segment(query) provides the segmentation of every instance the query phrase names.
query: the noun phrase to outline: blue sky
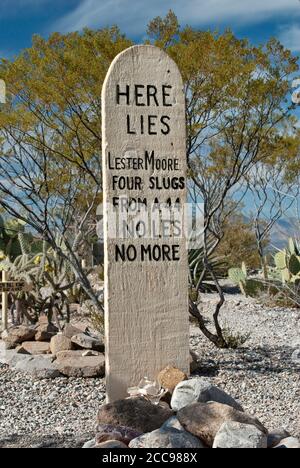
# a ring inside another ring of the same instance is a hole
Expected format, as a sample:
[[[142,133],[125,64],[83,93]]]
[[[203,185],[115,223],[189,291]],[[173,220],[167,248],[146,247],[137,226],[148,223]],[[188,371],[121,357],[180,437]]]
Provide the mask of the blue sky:
[[[177,14],[182,25],[189,24],[205,29],[222,29],[229,27],[240,37],[249,37],[252,42],[259,43],[266,41],[271,36],[277,37],[288,47],[300,55],[300,0],[150,0],[0,0],[0,56],[11,57],[20,50],[30,46],[32,34],[37,33],[47,37],[53,31],[67,32],[73,30],[80,30],[85,26],[96,28],[114,24],[118,24],[124,32],[137,41],[142,40],[148,21],[158,15],[165,15],[171,7]]]

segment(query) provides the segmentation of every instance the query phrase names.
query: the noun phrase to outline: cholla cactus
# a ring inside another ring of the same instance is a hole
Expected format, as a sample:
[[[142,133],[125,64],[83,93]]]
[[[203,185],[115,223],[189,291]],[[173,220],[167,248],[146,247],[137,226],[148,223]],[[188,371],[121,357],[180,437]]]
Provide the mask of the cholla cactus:
[[[22,248],[22,253],[13,261],[6,257],[0,264],[0,268],[8,271],[9,277],[15,281],[24,282],[24,287],[23,291],[12,294],[13,301],[18,303],[18,310],[21,302],[22,313],[32,322],[36,321],[40,313],[47,313],[50,322],[53,316],[58,325],[59,323],[59,316],[69,320],[69,297],[77,286],[75,276],[66,260],[62,259],[45,241],[43,244],[43,251],[36,254],[30,251],[30,247],[22,236],[20,238],[20,244]],[[19,316],[16,321],[21,321]]]
[[[2,260],[6,257],[13,259],[20,255],[22,251],[18,237],[20,233],[24,233],[24,224],[22,221],[13,219],[5,220],[0,216],[0,260]],[[23,238],[25,238],[25,234],[23,234]]]

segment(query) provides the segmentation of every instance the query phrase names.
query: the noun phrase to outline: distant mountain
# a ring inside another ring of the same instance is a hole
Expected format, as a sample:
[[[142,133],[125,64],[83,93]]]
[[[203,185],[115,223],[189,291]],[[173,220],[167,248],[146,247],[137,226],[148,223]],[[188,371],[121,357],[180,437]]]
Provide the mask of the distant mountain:
[[[286,247],[288,238],[293,237],[300,238],[300,224],[299,220],[295,218],[290,217],[288,218],[284,218],[278,221],[275,225],[271,233],[271,242],[273,247],[280,249]]]

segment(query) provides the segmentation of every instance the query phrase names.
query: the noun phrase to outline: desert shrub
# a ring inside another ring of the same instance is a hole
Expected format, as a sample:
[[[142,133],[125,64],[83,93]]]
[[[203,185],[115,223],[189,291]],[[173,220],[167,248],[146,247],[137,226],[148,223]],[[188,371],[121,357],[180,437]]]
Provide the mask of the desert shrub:
[[[224,236],[217,250],[217,254],[223,258],[227,270],[234,267],[243,261],[250,270],[256,270],[261,267],[261,263],[258,251],[256,237],[253,228],[253,224],[251,220],[246,220],[242,215],[238,214],[228,219],[224,227]],[[267,239],[265,245],[270,241]]]
[[[239,333],[234,332],[229,326],[230,325],[226,324],[225,325],[222,330],[223,331],[223,335],[229,348],[232,349],[237,349],[241,347],[250,339],[251,335],[250,333],[245,334]]]
[[[98,332],[102,335],[104,334],[104,315],[98,310],[93,306],[92,306],[90,310],[90,321],[93,329]]]
[[[211,274],[208,269],[205,269],[204,264],[204,249],[202,245],[197,249],[190,250],[188,258],[189,262],[189,275],[190,297],[194,302],[197,302],[198,294],[199,291],[204,292],[209,292],[215,289],[214,285],[211,283],[212,279]],[[214,272],[218,279],[224,278],[225,267],[226,265],[223,257],[216,255],[212,247],[214,242],[212,240],[208,242],[208,249],[212,249],[212,253],[208,255],[208,259],[210,266]]]

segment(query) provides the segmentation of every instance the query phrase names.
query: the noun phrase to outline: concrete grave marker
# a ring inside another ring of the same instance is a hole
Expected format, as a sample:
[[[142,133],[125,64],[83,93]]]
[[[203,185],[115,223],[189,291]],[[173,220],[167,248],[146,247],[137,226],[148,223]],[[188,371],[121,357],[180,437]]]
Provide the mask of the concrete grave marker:
[[[126,397],[128,387],[136,386],[143,377],[154,379],[165,366],[172,365],[189,374],[188,271],[186,241],[183,225],[176,231],[174,218],[182,220],[186,201],[186,150],[185,99],[181,75],[176,65],[166,53],[155,47],[146,45],[131,47],[117,56],[109,69],[102,91],[104,204],[105,296],[107,401],[112,401]]]

